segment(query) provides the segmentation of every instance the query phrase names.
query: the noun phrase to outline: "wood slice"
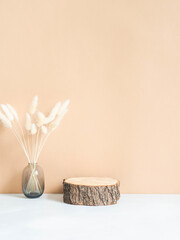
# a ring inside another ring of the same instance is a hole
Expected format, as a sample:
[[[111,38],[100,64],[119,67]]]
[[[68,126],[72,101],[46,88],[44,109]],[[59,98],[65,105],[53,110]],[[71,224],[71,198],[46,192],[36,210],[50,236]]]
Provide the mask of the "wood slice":
[[[68,178],[63,180],[63,188],[64,192],[63,199],[65,203],[77,205],[99,206],[103,205],[107,205],[116,204],[118,199],[120,198],[120,192],[119,188],[120,184],[118,180],[112,178],[90,177],[81,177],[77,178]]]

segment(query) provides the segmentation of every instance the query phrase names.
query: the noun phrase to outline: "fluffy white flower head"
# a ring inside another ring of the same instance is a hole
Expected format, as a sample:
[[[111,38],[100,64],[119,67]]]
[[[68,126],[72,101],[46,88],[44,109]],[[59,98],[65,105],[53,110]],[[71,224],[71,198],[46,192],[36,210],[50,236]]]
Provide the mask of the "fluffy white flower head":
[[[34,96],[34,97],[30,106],[29,111],[29,112],[32,116],[36,111],[38,103],[38,96]]]
[[[38,127],[40,127],[44,124],[45,120],[45,116],[42,112],[38,112],[37,115],[37,123],[36,123]]]
[[[14,120],[14,116],[13,115],[9,110],[7,106],[3,104],[1,104],[1,107],[5,114],[7,118],[11,121],[13,121]]]
[[[41,130],[44,135],[46,135],[48,130],[47,131],[47,127],[45,126],[41,126]]]
[[[29,114],[30,113],[26,113],[26,117],[25,128],[28,132],[29,131],[31,130],[32,123],[31,122],[31,118]]]
[[[8,128],[12,128],[12,125],[8,118],[1,112],[0,113],[0,120],[4,126],[4,127]]]
[[[9,110],[12,114],[17,122],[19,121],[19,118],[17,113],[13,106],[9,104],[7,104],[7,106]]]
[[[37,133],[37,128],[35,124],[33,123],[31,127],[31,134],[34,135]]]

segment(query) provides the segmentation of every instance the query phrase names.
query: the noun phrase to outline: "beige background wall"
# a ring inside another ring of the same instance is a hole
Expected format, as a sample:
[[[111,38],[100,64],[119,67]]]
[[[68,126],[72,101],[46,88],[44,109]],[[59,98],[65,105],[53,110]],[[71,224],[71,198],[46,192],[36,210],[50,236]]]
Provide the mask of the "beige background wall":
[[[71,176],[111,176],[121,180],[121,193],[180,193],[180,66],[180,0],[155,0],[151,1],[141,0],[66,0],[19,0],[15,1],[0,0],[0,102],[13,104],[21,115],[22,119],[34,94],[38,94],[40,99],[40,109],[47,112],[57,100],[71,99],[70,111],[58,129],[50,138],[40,158],[39,163],[44,169],[46,180],[46,192],[57,192],[62,191],[62,179]],[[21,192],[21,175],[27,161],[13,135],[1,126],[0,131],[0,192]]]

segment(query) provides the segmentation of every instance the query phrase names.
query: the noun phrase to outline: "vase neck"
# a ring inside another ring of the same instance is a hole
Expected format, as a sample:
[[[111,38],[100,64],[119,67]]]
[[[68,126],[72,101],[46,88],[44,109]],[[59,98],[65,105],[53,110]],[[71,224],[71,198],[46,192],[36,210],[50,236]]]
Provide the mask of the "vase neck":
[[[37,163],[28,163],[29,166],[37,166],[39,164]]]

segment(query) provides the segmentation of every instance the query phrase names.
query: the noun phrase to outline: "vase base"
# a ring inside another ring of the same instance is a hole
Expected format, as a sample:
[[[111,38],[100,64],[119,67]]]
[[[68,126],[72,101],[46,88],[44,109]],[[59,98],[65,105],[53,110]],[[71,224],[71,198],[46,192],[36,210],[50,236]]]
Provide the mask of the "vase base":
[[[24,194],[27,198],[31,198],[31,199],[35,198],[39,198],[43,193],[39,194],[35,193],[31,193],[27,195],[27,194],[24,193]]]

